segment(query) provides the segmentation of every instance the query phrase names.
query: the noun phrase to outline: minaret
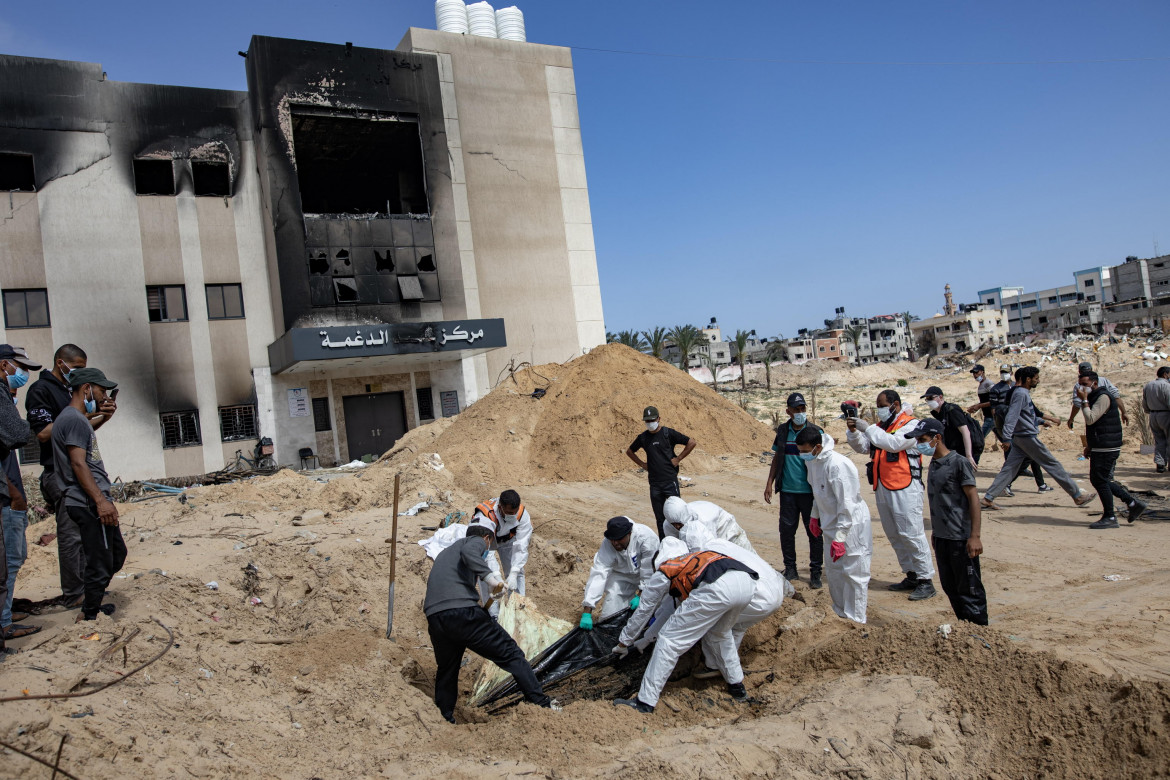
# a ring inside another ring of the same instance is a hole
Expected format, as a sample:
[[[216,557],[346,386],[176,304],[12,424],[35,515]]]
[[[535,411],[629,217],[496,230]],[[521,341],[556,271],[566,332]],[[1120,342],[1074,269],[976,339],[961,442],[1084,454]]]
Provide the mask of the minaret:
[[[957,308],[953,302],[950,284],[945,284],[945,303],[944,312],[946,316],[954,316],[957,312]]]

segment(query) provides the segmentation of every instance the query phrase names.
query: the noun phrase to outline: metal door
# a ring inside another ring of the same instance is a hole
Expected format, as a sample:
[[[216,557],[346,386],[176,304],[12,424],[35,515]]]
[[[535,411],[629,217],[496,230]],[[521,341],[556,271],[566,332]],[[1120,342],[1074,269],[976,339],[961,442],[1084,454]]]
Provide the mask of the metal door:
[[[400,392],[386,392],[343,397],[348,453],[348,461],[357,460],[368,454],[376,458],[390,449],[393,445],[406,431],[404,394]]]

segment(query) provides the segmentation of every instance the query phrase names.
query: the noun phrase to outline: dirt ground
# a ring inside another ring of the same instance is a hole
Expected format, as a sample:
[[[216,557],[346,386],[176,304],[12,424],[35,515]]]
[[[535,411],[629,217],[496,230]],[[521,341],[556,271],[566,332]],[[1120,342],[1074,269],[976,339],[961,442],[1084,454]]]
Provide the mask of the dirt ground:
[[[639,778],[762,777],[1158,777],[1170,773],[1170,604],[1165,553],[1170,522],[1170,481],[1128,444],[1117,473],[1132,489],[1154,491],[1148,517],[1113,531],[1088,531],[1099,510],[1077,509],[1063,492],[1040,494],[1026,477],[1001,512],[985,515],[983,567],[992,624],[984,629],[956,622],[943,595],[917,604],[885,588],[901,575],[875,515],[869,623],[863,627],[834,617],[825,591],[807,589],[807,542],[797,539],[802,580],[778,613],[749,632],[742,652],[752,704],[733,704],[720,680],[672,682],[653,716],[571,695],[560,713],[522,705],[491,715],[463,703],[455,727],[442,721],[428,695],[435,666],[420,606],[430,565],[417,543],[446,515],[513,485],[480,483],[435,443],[469,425],[457,418],[412,432],[388,459],[352,475],[283,473],[239,485],[191,489],[185,505],[171,497],[121,507],[130,558],[109,589],[118,612],[81,629],[65,611],[33,619],[46,629],[9,645],[20,650],[0,664],[0,696],[62,692],[86,675],[79,693],[123,675],[166,648],[167,634],[152,618],[174,630],[174,645],[159,661],[111,688],[84,698],[4,703],[0,708],[0,739],[52,763],[63,734],[62,768],[86,780],[121,777],[635,777]],[[621,452],[642,424],[632,415],[627,430],[611,433],[618,446],[589,456],[612,458],[612,473],[590,481],[516,480],[536,527],[528,578],[528,598],[547,614],[575,621],[588,567],[608,517],[621,513],[652,525],[645,482]],[[765,558],[780,564],[775,507],[762,503],[769,440],[742,414],[749,441],[732,452],[704,451],[684,464],[685,498],[714,500],[735,514]],[[974,400],[969,374],[928,371],[903,363],[819,389],[829,407],[903,377],[916,400],[929,383]],[[392,479],[402,474],[402,509],[426,499],[432,507],[399,521],[394,640],[385,639]],[[18,582],[18,595],[39,599],[57,593],[55,548],[31,544],[49,525],[30,527],[30,556]],[[1065,417],[1074,368],[1048,365],[1039,398]],[[1077,479],[1087,485],[1087,461],[1077,461],[1077,432],[1065,429],[1042,434]],[[0,776],[48,777],[52,771],[8,751]],[[519,412],[500,407],[473,435],[516,429]],[[1145,367],[1111,376],[1132,399]],[[104,647],[140,628],[123,653],[95,664]],[[989,452],[978,475],[981,490],[990,483],[1003,457]],[[481,661],[471,655],[460,684],[467,694]],[[831,435],[842,439],[844,426],[821,415]],[[650,384],[663,387],[655,367],[647,367]],[[630,396],[631,408],[654,402]]]

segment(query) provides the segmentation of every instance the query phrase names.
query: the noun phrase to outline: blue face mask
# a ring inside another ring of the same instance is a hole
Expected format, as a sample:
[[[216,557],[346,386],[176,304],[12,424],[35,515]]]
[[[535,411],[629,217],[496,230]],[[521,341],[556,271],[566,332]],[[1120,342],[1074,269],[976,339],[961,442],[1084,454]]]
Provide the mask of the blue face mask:
[[[10,388],[14,390],[21,388],[28,382],[29,376],[28,372],[20,366],[17,366],[17,373],[7,377],[7,382]]]
[[[98,408],[97,402],[92,398],[92,391],[91,393],[91,397],[84,401],[85,411],[88,414],[93,414],[97,412]]]
[[[802,452],[798,454],[802,460],[807,462],[815,459],[816,455],[811,452]]]
[[[931,457],[934,453],[936,448],[935,447],[925,443],[917,443],[916,448],[919,453],[925,456],[929,455]]]
[[[806,423],[807,419],[807,414],[803,412],[800,412],[793,414],[792,419],[794,424],[798,426],[802,426]]]

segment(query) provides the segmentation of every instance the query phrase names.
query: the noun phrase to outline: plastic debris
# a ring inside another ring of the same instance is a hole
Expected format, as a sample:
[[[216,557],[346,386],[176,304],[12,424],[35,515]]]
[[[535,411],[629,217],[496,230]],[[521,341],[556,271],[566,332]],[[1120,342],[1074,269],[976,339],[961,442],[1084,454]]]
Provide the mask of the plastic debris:
[[[99,632],[92,632],[92,633],[81,636],[80,639],[86,641],[99,641],[101,637]]]
[[[1118,574],[1112,574],[1108,575],[1103,575],[1103,580],[1111,582],[1116,582],[1130,580],[1130,577]]]
[[[250,604],[254,606],[259,606],[264,602],[258,597],[254,596],[249,599]]]
[[[399,516],[414,516],[426,509],[429,505],[427,502],[423,501],[412,506],[408,509],[399,513]]]
[[[209,670],[204,668],[200,668],[199,671],[205,679],[211,679],[213,676],[213,672]]]
[[[206,587],[211,590],[216,591],[220,588],[217,581],[211,581],[206,583]]]
[[[937,633],[945,638],[949,637],[952,631],[952,627],[949,623],[945,623],[938,626]]]

